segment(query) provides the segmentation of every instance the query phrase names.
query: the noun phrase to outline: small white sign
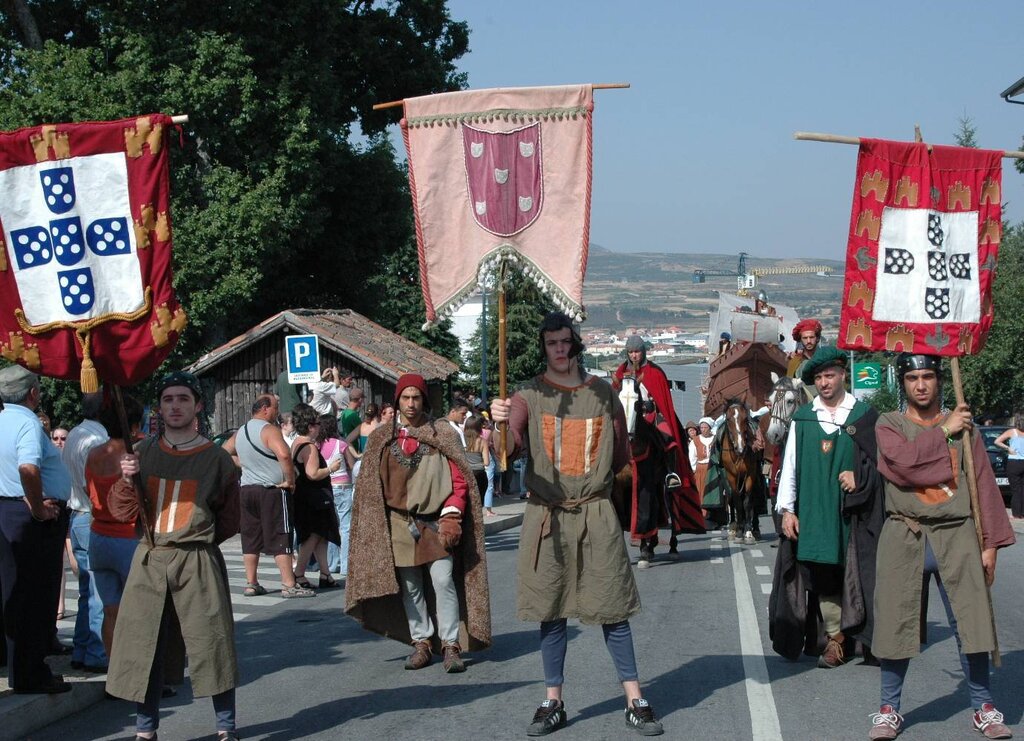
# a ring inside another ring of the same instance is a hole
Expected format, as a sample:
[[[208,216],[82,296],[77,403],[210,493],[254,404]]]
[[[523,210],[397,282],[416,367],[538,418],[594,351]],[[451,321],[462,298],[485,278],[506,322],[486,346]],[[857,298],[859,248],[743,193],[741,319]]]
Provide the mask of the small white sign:
[[[287,361],[288,380],[289,384],[297,384],[314,382],[320,380],[320,369],[318,335],[291,335],[285,337],[285,349]]]

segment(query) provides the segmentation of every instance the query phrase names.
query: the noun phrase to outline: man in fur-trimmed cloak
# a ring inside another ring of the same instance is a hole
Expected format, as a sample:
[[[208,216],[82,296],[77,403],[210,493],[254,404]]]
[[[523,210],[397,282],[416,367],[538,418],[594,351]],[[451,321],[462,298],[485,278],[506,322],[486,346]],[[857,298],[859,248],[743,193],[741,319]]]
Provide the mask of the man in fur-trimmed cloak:
[[[346,611],[367,629],[415,647],[404,668],[419,669],[431,664],[432,652],[441,654],[446,673],[465,671],[460,651],[487,648],[491,642],[490,611],[482,519],[474,478],[455,430],[445,422],[436,423],[430,416],[426,384],[421,375],[404,374],[397,383],[395,405],[398,410],[394,424],[379,426],[369,437],[356,487],[351,524],[349,568],[346,584]]]

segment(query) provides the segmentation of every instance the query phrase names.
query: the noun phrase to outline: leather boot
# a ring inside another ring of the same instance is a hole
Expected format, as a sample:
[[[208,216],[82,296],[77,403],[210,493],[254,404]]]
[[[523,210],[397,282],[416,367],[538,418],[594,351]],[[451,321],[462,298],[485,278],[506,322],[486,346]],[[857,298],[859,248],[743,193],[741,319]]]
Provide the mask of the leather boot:
[[[408,658],[405,664],[405,669],[410,670],[417,670],[428,666],[432,661],[432,657],[430,645],[428,641],[417,641],[413,643],[414,651]]]
[[[835,668],[845,663],[845,657],[844,644],[845,638],[841,632],[828,636],[828,641],[824,651],[819,658],[817,666],[820,668]]]
[[[466,666],[460,655],[461,649],[457,643],[451,643],[442,645],[443,666],[445,673],[460,673],[466,671]]]

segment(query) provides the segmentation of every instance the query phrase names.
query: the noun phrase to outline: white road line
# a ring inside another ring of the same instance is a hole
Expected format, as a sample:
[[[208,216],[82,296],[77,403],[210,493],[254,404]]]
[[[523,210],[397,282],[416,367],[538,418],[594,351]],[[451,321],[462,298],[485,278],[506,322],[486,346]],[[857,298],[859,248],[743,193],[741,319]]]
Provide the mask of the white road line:
[[[740,643],[745,677],[744,681],[751,721],[752,741],[781,741],[782,737],[778,715],[769,677],[750,585],[741,551],[734,551],[731,556],[739,624]]]
[[[724,559],[720,557],[716,557],[718,558],[712,558],[710,559],[710,563],[715,564],[720,564],[724,563]]]
[[[766,595],[770,595],[772,590],[772,583],[760,583],[762,594]]]
[[[770,566],[763,566],[757,565],[759,566],[755,566],[755,573],[759,576],[765,576],[770,575],[771,571]]]
[[[752,558],[761,558],[764,556],[763,552],[759,549],[751,549],[749,552]]]

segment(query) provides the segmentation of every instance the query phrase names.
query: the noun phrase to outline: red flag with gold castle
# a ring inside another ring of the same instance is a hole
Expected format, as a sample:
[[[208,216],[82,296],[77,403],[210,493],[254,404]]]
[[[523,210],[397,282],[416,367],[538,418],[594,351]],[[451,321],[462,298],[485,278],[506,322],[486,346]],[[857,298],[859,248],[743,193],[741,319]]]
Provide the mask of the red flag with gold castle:
[[[137,383],[153,372],[171,351],[187,320],[174,295],[171,280],[171,230],[167,139],[172,123],[170,115],[156,114],[117,121],[37,126],[0,134],[0,354],[46,376],[81,380],[83,391],[96,390],[99,380],[125,386]]]
[[[861,139],[846,259],[846,273],[838,347],[851,350],[906,352],[956,356],[980,352],[993,320],[992,288],[1001,233],[1001,152],[967,148]]]

